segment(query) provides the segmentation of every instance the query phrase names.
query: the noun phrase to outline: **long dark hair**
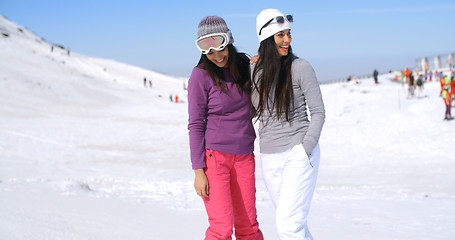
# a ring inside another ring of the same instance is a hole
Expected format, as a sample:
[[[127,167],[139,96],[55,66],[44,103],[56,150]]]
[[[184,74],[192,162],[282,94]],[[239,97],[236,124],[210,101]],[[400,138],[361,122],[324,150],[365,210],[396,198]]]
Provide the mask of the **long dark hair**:
[[[261,42],[258,52],[259,58],[253,72],[253,89],[258,92],[259,98],[259,103],[255,111],[254,115],[260,118],[265,110],[272,114],[272,109],[276,109],[277,115],[278,121],[284,112],[286,121],[289,121],[289,117],[294,101],[291,71],[292,62],[296,57],[292,52],[291,46],[289,46],[288,53],[286,56],[281,57],[277,51],[274,36],[272,36]],[[269,99],[272,88],[276,84],[273,99]],[[269,106],[269,100],[272,100],[272,106]],[[278,75],[276,83],[275,84],[275,79]],[[255,80],[257,75],[258,77],[256,82]],[[263,71],[259,73],[260,69]]]
[[[232,44],[228,44],[227,48],[229,52],[228,63],[228,67],[231,74],[233,78],[239,92],[240,93],[244,91],[251,94],[251,86],[250,75],[249,60],[244,53],[238,53],[236,48]],[[201,54],[197,67],[201,68],[207,71],[211,77],[215,84],[219,89],[227,94],[229,94],[223,73],[223,69],[219,67],[209,60],[205,54]]]

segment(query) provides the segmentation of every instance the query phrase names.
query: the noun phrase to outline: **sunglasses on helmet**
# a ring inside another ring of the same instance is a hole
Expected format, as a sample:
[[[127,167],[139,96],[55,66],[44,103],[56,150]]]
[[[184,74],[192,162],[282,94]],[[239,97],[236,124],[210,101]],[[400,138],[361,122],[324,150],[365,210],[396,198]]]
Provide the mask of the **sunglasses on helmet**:
[[[196,45],[198,49],[203,53],[201,54],[206,54],[210,52],[211,48],[217,51],[221,51],[222,50],[226,47],[229,42],[229,35],[226,33],[214,33],[212,34],[202,36],[196,40]]]
[[[282,25],[285,21],[286,20],[291,23],[293,22],[293,16],[291,15],[287,15],[285,16],[278,16],[273,18],[264,24],[261,28],[259,32],[259,35],[261,35],[262,29],[263,29],[269,25],[269,24],[273,22],[273,20],[276,20],[277,24]]]

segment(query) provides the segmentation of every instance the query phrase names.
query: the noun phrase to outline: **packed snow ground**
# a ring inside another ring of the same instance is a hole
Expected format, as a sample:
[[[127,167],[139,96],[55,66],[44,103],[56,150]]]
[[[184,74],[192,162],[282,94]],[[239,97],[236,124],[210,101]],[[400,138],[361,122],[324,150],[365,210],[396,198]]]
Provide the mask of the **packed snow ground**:
[[[203,239],[207,221],[202,201],[194,192],[187,133],[187,104],[170,102],[169,94],[178,95],[185,100],[184,80],[110,60],[89,57],[56,47],[51,53],[50,43],[0,15],[0,149],[0,239],[16,240],[35,239],[109,239],[192,240]],[[444,105],[439,95],[439,84],[435,82],[426,83],[422,98],[406,99],[407,89],[389,80],[390,75],[381,75],[377,86],[370,78],[357,83],[341,83],[321,86],[328,117],[320,141],[322,153],[320,172],[309,220],[310,228],[316,239],[378,240],[383,239],[455,239],[455,164],[454,145],[455,121],[443,121]],[[274,212],[260,174],[260,162],[257,158],[257,204],[260,227],[267,239],[277,239],[274,224]],[[153,88],[143,86],[143,77],[153,80]]]

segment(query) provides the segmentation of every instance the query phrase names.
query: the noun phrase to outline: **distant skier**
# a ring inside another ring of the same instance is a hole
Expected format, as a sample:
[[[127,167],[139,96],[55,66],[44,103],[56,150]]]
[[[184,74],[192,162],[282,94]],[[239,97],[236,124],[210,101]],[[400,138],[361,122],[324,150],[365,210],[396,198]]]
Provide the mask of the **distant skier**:
[[[402,88],[404,88],[405,76],[405,71],[403,71],[401,72],[401,76],[400,80]]]
[[[412,73],[411,72],[409,76],[408,89],[408,94],[407,98],[413,98],[414,96],[415,87],[414,82],[414,77]]]
[[[451,88],[450,92],[451,98],[454,99],[455,97],[455,80],[453,75],[452,74],[450,85],[450,90]]]
[[[373,74],[375,84],[378,84],[378,72],[375,68]]]
[[[423,91],[423,87],[424,81],[422,73],[421,76],[420,74],[416,82],[416,83],[418,90],[418,98],[422,97]]]
[[[448,77],[445,75],[444,75],[439,78],[440,80],[439,79],[441,89],[440,92],[440,96],[442,96],[442,93],[444,89],[445,83],[446,80],[444,80]]]
[[[394,71],[394,80],[397,82],[399,82],[399,76],[400,72],[398,71]]]
[[[404,72],[405,74],[406,79],[406,83],[408,83],[410,79],[411,73],[411,72],[408,67],[407,67]]]
[[[146,87],[147,83],[146,77],[144,77],[144,87]]]
[[[440,75],[439,71],[436,70],[434,75],[435,81],[440,81]]]
[[[442,97],[444,101],[446,108],[445,116],[444,120],[451,120],[454,118],[451,115],[451,103],[452,99],[449,93],[449,85],[445,85],[442,92]]]

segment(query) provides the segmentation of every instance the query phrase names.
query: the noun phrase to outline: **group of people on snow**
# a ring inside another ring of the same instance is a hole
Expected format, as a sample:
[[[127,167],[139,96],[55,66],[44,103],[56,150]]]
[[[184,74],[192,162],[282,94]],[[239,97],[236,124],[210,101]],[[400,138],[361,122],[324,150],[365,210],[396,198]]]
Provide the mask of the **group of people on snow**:
[[[152,80],[151,79],[147,80],[147,79],[145,76],[143,82],[144,80],[144,87],[147,87],[147,84],[151,89],[152,87]]]
[[[440,85],[440,96],[443,100],[445,107],[444,120],[450,120],[454,119],[451,114],[451,108],[454,107],[452,101],[455,97],[455,88],[454,71],[453,67],[448,70],[442,71],[434,70],[436,71],[427,70],[422,73],[416,70],[414,73],[407,67],[402,73],[395,72],[395,77],[394,79],[401,82],[403,87],[406,82],[408,85],[408,93],[407,98],[412,98],[415,94],[415,89],[418,88],[418,97],[422,97],[423,89],[425,82],[439,81]],[[418,76],[416,80],[414,76]],[[399,75],[401,74],[401,78]]]

